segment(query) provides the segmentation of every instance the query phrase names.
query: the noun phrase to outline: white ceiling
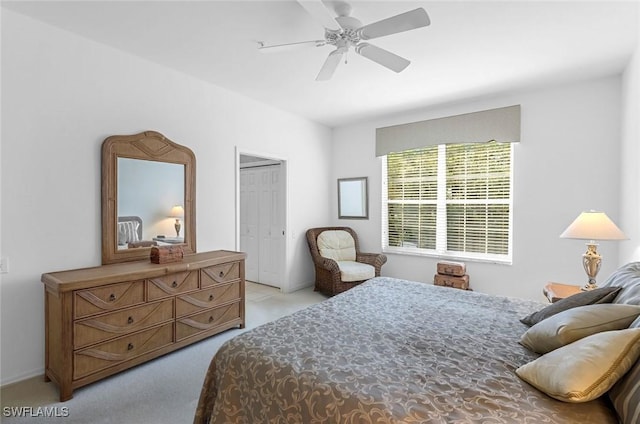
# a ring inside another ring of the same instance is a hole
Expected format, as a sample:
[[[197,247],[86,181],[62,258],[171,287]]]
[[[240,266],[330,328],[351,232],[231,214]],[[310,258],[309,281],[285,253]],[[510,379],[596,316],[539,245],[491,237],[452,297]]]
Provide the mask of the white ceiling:
[[[331,81],[317,83],[314,79],[332,47],[316,47],[280,53],[264,54],[257,50],[257,41],[274,44],[323,39],[323,29],[295,0],[263,1],[2,1],[4,7],[171,68],[332,127],[386,114],[526,87],[583,79],[622,72],[638,40],[638,1],[500,1],[351,1],[354,16],[366,24],[422,6],[431,18],[431,26],[370,41],[412,61],[407,70],[397,74],[350,51],[347,66],[341,63]]]

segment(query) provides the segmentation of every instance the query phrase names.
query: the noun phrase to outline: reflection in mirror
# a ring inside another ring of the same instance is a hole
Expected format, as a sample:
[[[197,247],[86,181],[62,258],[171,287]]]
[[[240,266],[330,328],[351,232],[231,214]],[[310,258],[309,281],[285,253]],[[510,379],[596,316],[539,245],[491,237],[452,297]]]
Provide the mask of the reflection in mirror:
[[[367,177],[360,177],[356,178],[350,178],[338,179],[338,199],[339,219],[368,219],[368,194]]]
[[[175,218],[172,214],[172,210],[175,206],[184,204],[184,165],[180,164],[134,159],[119,157],[117,167],[118,172],[117,203],[117,209],[119,221],[116,240],[118,249],[126,249],[130,243],[136,243],[143,246],[152,240],[163,244],[163,239],[171,243],[184,241],[183,237],[178,237],[175,228]],[[128,224],[128,220],[123,220],[124,216],[132,216],[140,218],[138,223]],[[136,230],[136,225],[141,229],[140,233]],[[186,234],[182,231],[180,235]]]

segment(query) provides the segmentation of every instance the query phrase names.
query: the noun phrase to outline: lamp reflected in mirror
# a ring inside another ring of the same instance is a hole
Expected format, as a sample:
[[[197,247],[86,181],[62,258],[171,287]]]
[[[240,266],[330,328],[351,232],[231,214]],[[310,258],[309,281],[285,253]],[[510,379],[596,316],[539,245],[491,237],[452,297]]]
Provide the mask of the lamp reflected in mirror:
[[[174,226],[176,231],[176,237],[178,238],[180,237],[181,223],[180,218],[184,218],[184,210],[183,206],[179,205],[176,205],[172,207],[172,208],[169,215],[170,217],[175,218],[175,222]]]

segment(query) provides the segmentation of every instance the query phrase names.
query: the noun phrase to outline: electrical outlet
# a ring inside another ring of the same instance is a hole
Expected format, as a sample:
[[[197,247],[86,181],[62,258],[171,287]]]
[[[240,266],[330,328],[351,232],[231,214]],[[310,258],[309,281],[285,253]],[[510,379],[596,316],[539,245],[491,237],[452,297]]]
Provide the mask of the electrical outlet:
[[[9,271],[9,261],[8,257],[1,257],[0,260],[0,274],[8,273]]]

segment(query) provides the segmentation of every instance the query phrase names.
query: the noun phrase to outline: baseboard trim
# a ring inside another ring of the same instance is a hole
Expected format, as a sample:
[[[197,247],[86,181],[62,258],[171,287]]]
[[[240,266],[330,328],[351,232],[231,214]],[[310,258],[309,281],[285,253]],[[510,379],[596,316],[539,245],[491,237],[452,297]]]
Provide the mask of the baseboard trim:
[[[286,293],[290,293],[293,292],[310,287],[314,286],[314,282],[306,282],[304,283],[300,283],[294,286],[289,287]]]
[[[40,369],[30,371],[30,372],[20,374],[20,375],[13,377],[0,381],[0,388],[4,388],[11,385],[33,378],[40,376],[44,379],[44,368],[38,368]]]

